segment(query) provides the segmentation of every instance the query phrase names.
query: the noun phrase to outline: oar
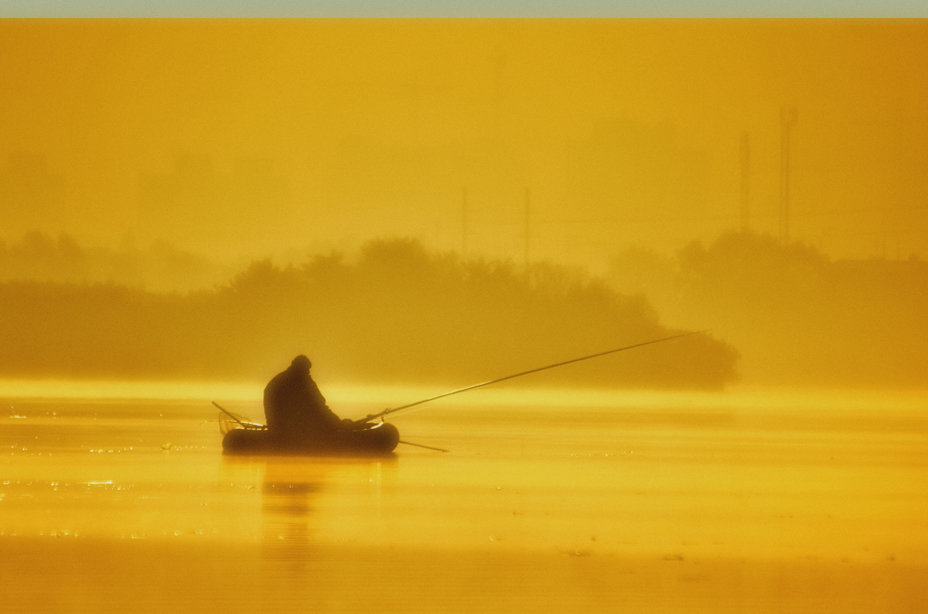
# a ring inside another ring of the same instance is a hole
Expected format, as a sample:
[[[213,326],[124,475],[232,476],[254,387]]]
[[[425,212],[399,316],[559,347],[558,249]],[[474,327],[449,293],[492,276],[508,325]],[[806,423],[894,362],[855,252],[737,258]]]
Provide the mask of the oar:
[[[704,331],[692,331],[621,347],[560,362],[528,370],[447,392],[395,408],[387,409],[375,414],[368,415],[363,421],[374,420],[393,413],[446,397],[483,387],[530,374],[602,356],[693,335],[708,332]]]
[[[221,411],[227,415],[233,420],[246,429],[250,429],[254,430],[261,429],[267,429],[266,425],[252,422],[245,422],[237,416],[224,408],[216,402],[212,400],[212,404]]]
[[[416,447],[424,448],[427,449],[442,452],[450,452],[449,450],[441,448],[414,443],[402,440],[399,440],[398,443]]]

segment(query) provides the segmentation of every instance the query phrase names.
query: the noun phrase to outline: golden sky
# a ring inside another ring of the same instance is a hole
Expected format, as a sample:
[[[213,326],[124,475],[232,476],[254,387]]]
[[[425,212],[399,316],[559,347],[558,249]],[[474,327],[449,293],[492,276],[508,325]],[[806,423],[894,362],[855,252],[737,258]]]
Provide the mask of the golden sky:
[[[750,227],[777,234],[780,193],[780,116],[783,106],[795,106],[799,118],[791,133],[791,235],[838,257],[925,255],[923,236],[928,229],[928,70],[928,21],[626,20],[102,20],[0,20],[0,235],[8,240],[31,228],[72,233],[91,242],[167,239],[185,247],[227,256],[306,247],[351,247],[371,237],[399,235],[419,238],[432,247],[522,259],[524,253],[526,188],[530,189],[529,247],[532,258],[558,258],[597,265],[629,243],[668,251],[741,225],[742,194],[741,139],[748,134]]]

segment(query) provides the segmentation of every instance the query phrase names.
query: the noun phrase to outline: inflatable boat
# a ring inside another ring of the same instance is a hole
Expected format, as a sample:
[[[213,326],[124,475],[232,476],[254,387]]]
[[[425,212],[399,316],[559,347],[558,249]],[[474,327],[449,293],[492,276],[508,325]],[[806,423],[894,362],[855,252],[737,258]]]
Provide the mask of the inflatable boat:
[[[382,422],[373,424],[366,428],[335,431],[322,436],[305,439],[297,439],[281,436],[259,426],[229,428],[225,433],[222,441],[223,453],[233,455],[306,455],[373,456],[390,454],[399,443],[399,433],[397,428],[389,423]]]

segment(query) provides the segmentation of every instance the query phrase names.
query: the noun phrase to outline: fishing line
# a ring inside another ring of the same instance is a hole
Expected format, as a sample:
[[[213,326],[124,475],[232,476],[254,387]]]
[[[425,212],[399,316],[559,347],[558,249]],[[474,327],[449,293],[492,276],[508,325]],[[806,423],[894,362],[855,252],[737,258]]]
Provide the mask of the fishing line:
[[[702,334],[708,331],[703,330],[699,331],[691,331],[608,350],[539,367],[447,392],[398,407],[384,410],[378,413],[369,415],[363,419],[364,422],[381,419],[385,416],[408,409],[436,400],[530,374],[615,353],[698,334]]]

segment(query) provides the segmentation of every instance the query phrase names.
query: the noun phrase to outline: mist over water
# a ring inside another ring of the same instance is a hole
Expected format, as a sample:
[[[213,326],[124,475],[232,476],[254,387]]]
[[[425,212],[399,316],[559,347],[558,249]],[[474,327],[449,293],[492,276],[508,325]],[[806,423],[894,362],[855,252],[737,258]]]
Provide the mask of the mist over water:
[[[328,381],[384,384],[438,382],[453,387],[690,330],[705,330],[703,335],[547,373],[538,384],[715,388],[731,384],[913,389],[925,387],[921,365],[928,361],[928,332],[922,316],[928,308],[928,264],[920,260],[836,260],[807,245],[750,232],[730,232],[708,243],[691,242],[671,258],[643,248],[618,252],[601,276],[555,262],[537,261],[528,265],[429,251],[417,240],[395,238],[366,242],[358,252],[324,251],[284,265],[265,258],[245,263],[220,277],[220,269],[196,268],[191,254],[168,267],[168,262],[143,264],[140,253],[114,252],[105,257],[115,264],[125,260],[121,275],[93,277],[94,252],[68,240],[34,237],[0,255],[0,312],[7,314],[0,324],[6,342],[0,352],[0,368],[11,377],[231,380],[270,377],[290,355],[310,352]],[[214,285],[179,291],[210,269]],[[167,272],[153,288],[148,288],[141,271]]]
[[[23,281],[0,284],[7,318],[0,325],[8,343],[0,355],[0,369],[21,376],[67,375],[73,378],[252,378],[263,372],[268,379],[280,366],[281,357],[310,353],[322,377],[365,384],[486,380],[510,373],[674,335],[678,331],[663,325],[644,298],[617,293],[605,281],[550,262],[519,268],[508,262],[459,259],[451,254],[430,253],[414,240],[371,241],[354,260],[338,253],[318,255],[298,267],[257,260],[222,286],[189,294],[154,293],[115,284],[63,284]],[[598,382],[604,385],[719,387],[734,377],[735,351],[709,334],[678,339],[671,352],[638,351],[635,362],[597,361],[552,372],[545,382]]]

